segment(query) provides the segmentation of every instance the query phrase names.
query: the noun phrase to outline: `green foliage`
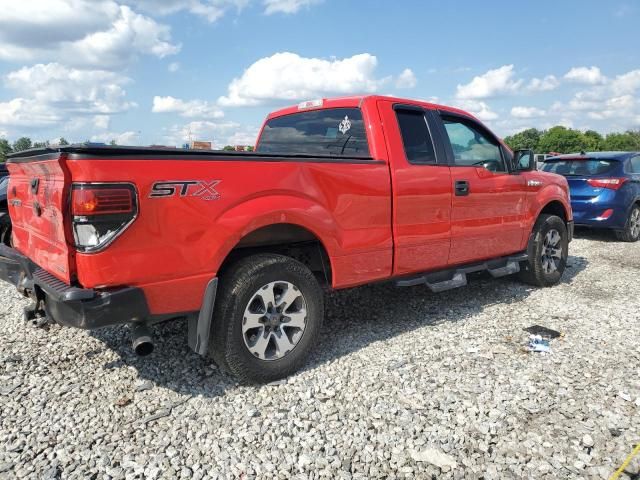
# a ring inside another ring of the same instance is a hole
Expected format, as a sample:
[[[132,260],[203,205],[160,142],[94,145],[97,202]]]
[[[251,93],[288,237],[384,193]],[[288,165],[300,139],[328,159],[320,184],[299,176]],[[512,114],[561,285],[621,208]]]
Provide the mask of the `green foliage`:
[[[69,143],[64,137],[60,137],[58,143],[60,146],[64,146],[69,145]]]
[[[109,145],[113,146],[117,146],[118,145],[115,139],[112,139],[109,144]]]
[[[524,130],[511,136],[506,137],[504,140],[513,150],[524,149],[530,149],[537,150],[543,132],[534,128],[529,128],[531,129]]]
[[[49,141],[44,141],[46,142],[34,142],[32,147],[35,148],[45,148],[49,147]]]
[[[20,138],[14,142],[13,146],[13,150],[14,152],[18,152],[32,148],[32,142],[30,138],[26,137],[22,137]]]
[[[640,131],[629,131],[622,133],[611,133],[604,137],[599,133],[593,130],[583,132],[561,126],[556,126],[544,131],[540,131],[536,129],[528,129],[505,138],[504,140],[510,148],[515,149],[531,148],[537,153],[548,153],[552,152],[563,153],[573,153],[583,151],[591,152],[596,151],[640,151]]]
[[[605,140],[606,150],[632,151],[640,150],[640,132],[629,131],[624,133],[611,133],[606,136]]]
[[[6,155],[10,154],[13,150],[11,146],[7,140],[3,138],[0,138],[0,162],[4,162],[6,159]]]
[[[225,145],[227,146],[224,146],[222,150],[225,151],[235,151],[235,147],[230,145]]]

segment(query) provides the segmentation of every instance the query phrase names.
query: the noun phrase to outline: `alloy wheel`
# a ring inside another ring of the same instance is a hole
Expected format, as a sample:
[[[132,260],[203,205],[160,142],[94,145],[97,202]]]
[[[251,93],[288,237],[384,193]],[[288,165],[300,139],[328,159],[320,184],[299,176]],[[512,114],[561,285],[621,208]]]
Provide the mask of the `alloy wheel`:
[[[546,234],[544,238],[541,257],[543,270],[547,274],[553,273],[558,271],[560,263],[562,259],[562,248],[560,244],[562,238],[557,229],[551,229]]]
[[[282,281],[275,281],[263,286],[252,296],[247,305],[243,316],[242,331],[244,343],[250,353],[261,360],[270,361],[282,358],[291,352],[299,342],[303,335],[306,326],[307,316],[307,307],[304,297],[299,289],[290,282]]]

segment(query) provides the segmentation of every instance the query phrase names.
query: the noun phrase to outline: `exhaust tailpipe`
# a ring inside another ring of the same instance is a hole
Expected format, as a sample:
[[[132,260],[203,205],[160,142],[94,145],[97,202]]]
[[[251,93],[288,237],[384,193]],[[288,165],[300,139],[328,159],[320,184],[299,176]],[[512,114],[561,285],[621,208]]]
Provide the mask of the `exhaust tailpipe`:
[[[154,345],[152,336],[146,325],[142,324],[138,324],[131,327],[132,346],[135,353],[140,356],[146,356],[152,353],[154,349]]]

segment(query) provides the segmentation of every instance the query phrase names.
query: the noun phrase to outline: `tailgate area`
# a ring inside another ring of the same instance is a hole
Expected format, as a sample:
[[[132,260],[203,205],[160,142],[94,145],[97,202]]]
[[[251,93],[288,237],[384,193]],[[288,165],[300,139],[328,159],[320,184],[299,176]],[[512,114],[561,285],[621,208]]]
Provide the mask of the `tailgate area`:
[[[55,153],[25,157],[9,161],[8,165],[10,176],[8,191],[8,207],[13,226],[13,244],[15,249],[29,258],[39,266],[66,284],[70,284],[73,273],[73,252],[67,241],[65,218],[65,213],[68,209],[69,193],[71,181],[64,167],[64,154]]]

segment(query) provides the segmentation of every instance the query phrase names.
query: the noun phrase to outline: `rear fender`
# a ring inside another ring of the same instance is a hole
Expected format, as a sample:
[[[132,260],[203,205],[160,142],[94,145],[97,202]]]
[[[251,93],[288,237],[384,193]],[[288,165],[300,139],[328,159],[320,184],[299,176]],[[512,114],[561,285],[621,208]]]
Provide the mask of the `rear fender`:
[[[211,237],[222,242],[214,246],[215,258],[213,259],[214,271],[217,271],[225,259],[244,237],[254,231],[264,227],[276,224],[292,224],[305,228],[318,238],[326,250],[333,268],[332,258],[340,255],[344,252],[341,246],[339,230],[332,216],[326,208],[308,199],[290,195],[268,195],[246,201],[227,210],[217,219],[213,226],[215,234]]]

